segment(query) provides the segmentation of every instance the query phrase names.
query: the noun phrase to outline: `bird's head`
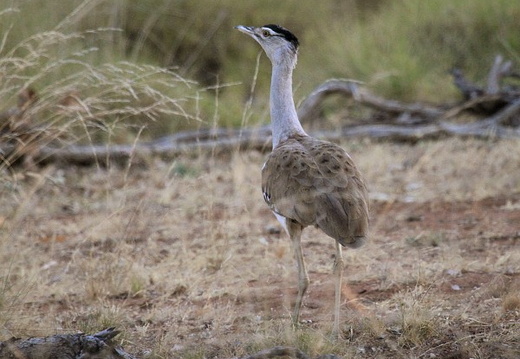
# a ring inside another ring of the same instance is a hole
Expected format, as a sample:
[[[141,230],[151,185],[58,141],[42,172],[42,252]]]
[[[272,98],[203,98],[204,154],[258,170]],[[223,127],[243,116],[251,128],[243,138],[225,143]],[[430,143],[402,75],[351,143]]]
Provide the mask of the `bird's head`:
[[[273,64],[281,64],[289,62],[289,63],[293,68],[296,64],[297,52],[299,44],[297,37],[288,30],[278,25],[271,24],[260,27],[238,26],[234,27],[244,33],[250,36],[258,42],[262,47]]]

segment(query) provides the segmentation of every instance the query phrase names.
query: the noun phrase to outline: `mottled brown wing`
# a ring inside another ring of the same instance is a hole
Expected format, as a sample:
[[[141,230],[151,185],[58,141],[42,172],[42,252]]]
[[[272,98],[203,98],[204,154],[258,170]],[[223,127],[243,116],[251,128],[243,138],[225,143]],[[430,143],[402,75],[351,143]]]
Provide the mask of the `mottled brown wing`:
[[[343,245],[354,247],[362,245],[368,234],[369,215],[368,204],[368,193],[360,173],[352,160],[345,150],[339,146],[328,142],[310,139],[307,148],[318,167],[321,177],[316,183],[316,226],[323,230],[326,234],[336,239]]]
[[[318,175],[319,171],[317,167],[307,151],[298,140],[290,139],[277,146],[269,156],[262,170],[262,189],[265,201],[273,211],[285,217],[296,221],[304,226],[313,225],[315,221],[315,195],[313,187],[313,178]]]
[[[339,241],[342,245],[359,246],[367,235],[368,225],[368,200],[367,191],[359,173],[350,157],[341,147],[331,143],[314,139],[310,137],[299,136],[285,141],[274,150],[268,158],[262,172],[262,188],[265,200],[273,211],[283,216],[294,220],[305,226],[314,225],[320,228],[328,235]]]

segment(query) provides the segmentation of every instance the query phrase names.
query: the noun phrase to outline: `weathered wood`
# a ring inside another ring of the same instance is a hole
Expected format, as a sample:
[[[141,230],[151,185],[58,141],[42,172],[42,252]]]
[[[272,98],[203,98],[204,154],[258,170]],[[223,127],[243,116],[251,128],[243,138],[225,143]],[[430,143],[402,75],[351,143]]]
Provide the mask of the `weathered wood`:
[[[25,339],[13,338],[4,342],[0,342],[0,359],[65,359],[86,358],[109,359],[136,359],[122,349],[112,344],[111,340],[120,333],[113,328],[109,328],[94,334],[88,335],[83,333],[73,334],[60,334],[47,337],[33,338]]]
[[[459,136],[489,138],[520,138],[520,87],[500,86],[504,77],[520,77],[518,73],[512,71],[512,63],[497,56],[488,74],[485,87],[477,86],[465,78],[461,70],[452,69],[452,76],[464,99],[461,103],[449,105],[435,105],[420,103],[406,103],[382,98],[371,93],[356,81],[340,79],[329,80],[315,88],[299,107],[298,114],[302,123],[309,123],[317,118],[323,101],[329,96],[336,94],[347,97],[357,104],[368,108],[383,116],[376,116],[377,121],[365,122],[361,125],[349,126],[336,131],[309,131],[312,136],[339,142],[342,138],[363,137],[396,141],[414,141],[442,136]],[[141,160],[153,155],[172,157],[185,153],[200,152],[224,153],[244,149],[268,150],[271,146],[271,133],[268,126],[256,128],[234,129],[216,128],[182,132],[163,137],[149,142],[141,142],[125,145],[94,144],[90,145],[60,145],[54,140],[57,136],[38,136],[36,127],[21,131],[25,111],[37,100],[36,93],[24,91],[20,92],[18,108],[8,110],[0,115],[4,122],[0,132],[0,161],[9,166],[17,157],[22,157],[24,163],[62,162],[80,164],[97,164],[106,165],[111,162],[122,163]]]
[[[433,119],[442,115],[444,110],[426,104],[418,103],[405,103],[376,96],[372,94],[367,90],[359,86],[359,82],[349,80],[333,79],[327,81],[315,88],[307,98],[303,101],[298,110],[298,115],[302,123],[310,122],[314,118],[316,118],[317,111],[320,105],[326,97],[335,94],[339,94],[351,98],[359,104],[391,114],[395,116],[403,113],[407,113],[411,115],[418,115],[428,119]]]
[[[463,96],[465,101],[469,101],[478,98],[484,94],[483,89],[475,85],[467,80],[464,76],[462,70],[458,69],[459,68],[455,68],[450,71],[450,73],[453,77],[455,86],[459,89]]]
[[[518,78],[519,74],[512,70],[512,61],[504,61],[503,56],[497,55],[494,60],[487,77],[485,87],[478,86],[466,79],[460,69],[454,69],[450,72],[454,78],[454,83],[461,92],[465,101],[462,105],[465,111],[469,111],[475,114],[487,116],[493,115],[520,97],[520,88],[512,86],[501,86],[502,80],[507,77],[512,78]]]
[[[128,161],[139,161],[150,156],[174,157],[182,154],[203,152],[228,153],[239,150],[252,149],[263,151],[270,149],[270,132],[262,129],[250,130],[240,136],[235,131],[231,131],[219,137],[191,142],[180,142],[169,136],[150,142],[133,145],[73,145],[61,148],[45,147],[40,150],[39,155],[40,162],[61,162],[84,165],[96,163],[103,165],[110,163],[124,163]],[[432,124],[415,125],[415,126],[380,124],[346,127],[339,131],[315,131],[311,133],[314,137],[336,142],[346,138],[364,137],[383,140],[413,142],[423,139],[431,139],[443,136],[450,136],[511,139],[520,137],[520,128],[508,127],[500,124],[520,109],[520,104],[514,103],[495,116],[485,120],[472,123],[462,124],[451,123],[443,121]]]
[[[72,145],[64,147],[54,147],[46,146],[40,150],[40,162],[62,162],[78,164],[90,164],[97,163],[105,166],[108,162],[123,163],[129,160],[139,161],[150,156],[157,156],[174,157],[182,154],[204,152],[223,153],[238,150],[250,149],[265,150],[270,148],[270,129],[266,127],[252,129],[223,129],[192,131],[183,132],[163,137],[150,142],[143,142],[130,145]]]
[[[504,62],[502,55],[496,55],[494,62],[488,75],[487,84],[485,93],[488,95],[492,95],[497,94],[501,91],[500,84],[502,77],[506,76],[510,72],[512,65],[511,61]]]
[[[83,333],[73,334],[59,334],[51,336],[25,339],[13,338],[4,342],[0,342],[0,359],[85,359],[89,358],[96,359],[136,359],[138,358],[126,352],[121,348],[111,343],[112,339],[120,333],[113,328],[109,328],[91,335],[87,335]],[[294,347],[282,346],[277,346],[263,350],[253,354],[241,357],[240,359],[270,359],[278,357],[288,357],[298,359],[311,359],[311,357],[299,349]],[[324,354],[315,358],[318,359],[339,359],[335,354]]]

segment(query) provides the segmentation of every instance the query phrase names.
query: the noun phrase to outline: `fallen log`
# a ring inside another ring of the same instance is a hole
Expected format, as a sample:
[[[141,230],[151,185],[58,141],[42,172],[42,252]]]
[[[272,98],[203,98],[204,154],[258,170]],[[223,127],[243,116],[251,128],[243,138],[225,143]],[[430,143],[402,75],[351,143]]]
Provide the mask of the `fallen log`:
[[[455,85],[462,93],[463,101],[453,105],[435,105],[420,103],[407,103],[382,98],[371,93],[358,82],[350,80],[336,79],[329,80],[318,86],[303,102],[299,108],[298,114],[304,126],[317,118],[323,101],[330,95],[337,94],[347,97],[356,103],[384,116],[374,116],[377,120],[363,121],[357,125],[347,126],[335,131],[309,131],[312,135],[326,140],[339,141],[344,138],[363,137],[393,141],[404,141],[413,142],[445,136],[454,136],[503,139],[520,138],[520,87],[500,85],[505,77],[520,78],[520,74],[513,71],[511,62],[505,62],[501,56],[497,56],[489,72],[485,86],[477,86],[465,78],[461,70],[457,69],[452,70]],[[57,162],[106,165],[112,162],[121,163],[143,160],[150,156],[173,157],[183,153],[202,152],[222,153],[246,149],[268,150],[271,146],[271,133],[268,126],[258,128],[228,129],[220,128],[181,132],[150,141],[124,145],[96,144],[84,145],[72,144],[64,145],[55,140],[57,136],[44,141],[35,135],[23,137],[23,141],[11,140],[10,133],[2,135],[9,141],[3,141],[0,137],[0,160],[4,159],[4,165],[10,165],[10,159],[26,155],[31,157],[32,162],[44,163]]]
[[[111,340],[120,333],[113,328],[109,328],[94,334],[88,335],[83,333],[71,334],[61,334],[45,337],[22,339],[16,337],[4,342],[0,342],[0,359],[62,359],[85,358],[110,359],[136,359],[133,356],[127,353],[121,348],[111,343]]]
[[[87,335],[83,333],[73,334],[61,334],[45,337],[23,339],[15,338],[10,339],[4,342],[0,342],[0,359],[85,359],[89,358],[104,359],[136,359],[138,358],[126,352],[122,348],[111,343],[112,339],[120,333],[113,328],[109,328],[91,335]],[[244,356],[238,359],[269,359],[279,357],[288,357],[298,359],[311,359],[311,357],[299,349],[293,347],[283,346],[277,346],[263,350],[253,354]],[[315,358],[318,359],[339,359],[335,354],[324,354]]]
[[[303,101],[298,110],[298,114],[301,122],[306,123],[310,122],[317,117],[317,110],[325,98],[333,94],[339,94],[351,98],[361,105],[369,107],[395,116],[403,113],[407,113],[413,116],[420,116],[432,120],[442,115],[444,110],[426,104],[418,103],[413,103],[409,104],[393,100],[389,100],[372,94],[367,90],[360,87],[360,83],[356,81],[339,79],[331,79],[316,87],[307,98]]]
[[[211,152],[215,154],[228,153],[241,150],[252,150],[267,151],[271,146],[271,131],[261,127],[260,129],[249,129],[245,132],[237,130],[222,132],[221,136],[205,139],[199,139],[189,142],[176,140],[176,136],[167,136],[151,142],[145,142],[132,145],[72,145],[60,148],[56,148],[48,146],[41,149],[39,153],[39,162],[62,162],[81,165],[87,165],[95,163],[103,165],[110,163],[125,163],[129,161],[140,162],[150,156],[159,156],[170,158],[183,154],[206,152]],[[346,127],[338,131],[312,131],[312,135],[318,138],[331,141],[340,141],[347,138],[368,138],[404,142],[415,142],[426,139],[433,139],[445,136],[457,136],[461,137],[509,139],[520,138],[520,128],[511,128],[500,124],[512,114],[517,112],[520,107],[520,103],[515,103],[495,116],[483,121],[465,124],[459,124],[442,121],[437,123],[412,126],[383,124],[365,125]],[[196,132],[190,132],[188,136],[196,138]]]
[[[461,69],[456,68],[451,71],[454,81],[455,86],[459,89],[464,99],[464,106],[466,110],[478,115],[487,116],[492,115],[520,97],[520,88],[516,86],[506,86],[501,84],[505,78],[520,78],[520,74],[512,70],[512,61],[505,61],[501,55],[497,55],[494,60],[489,72],[484,86],[478,86],[465,78]]]
[[[151,156],[157,156],[171,158],[183,154],[206,152],[211,152],[216,154],[247,149],[267,150],[271,145],[271,130],[267,127],[248,129],[224,129],[188,131],[162,137],[156,140],[148,142],[140,142],[128,145],[71,145],[64,147],[55,147],[47,146],[40,149],[39,158],[41,163],[56,162],[62,162],[83,165],[88,165],[96,163],[100,165],[106,165],[110,163],[126,163],[130,161],[140,162]]]

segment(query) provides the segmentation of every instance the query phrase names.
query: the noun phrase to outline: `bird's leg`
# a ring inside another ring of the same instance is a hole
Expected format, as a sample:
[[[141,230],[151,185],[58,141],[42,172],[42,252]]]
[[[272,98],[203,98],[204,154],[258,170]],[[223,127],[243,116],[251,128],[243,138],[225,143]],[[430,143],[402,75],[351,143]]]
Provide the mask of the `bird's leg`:
[[[295,255],[297,263],[299,276],[298,285],[298,293],[293,314],[293,324],[296,326],[299,322],[300,311],[302,304],[303,297],[307,289],[309,283],[309,279],[304,260],[301,244],[301,239],[302,227],[298,223],[287,220],[288,229],[293,245]]]
[[[336,275],[335,292],[334,320],[333,329],[333,333],[332,333],[334,337],[339,337],[340,332],[339,331],[340,307],[341,301],[342,277],[344,265],[342,254],[342,248],[340,243],[336,240],[336,256],[335,260],[334,271]]]

